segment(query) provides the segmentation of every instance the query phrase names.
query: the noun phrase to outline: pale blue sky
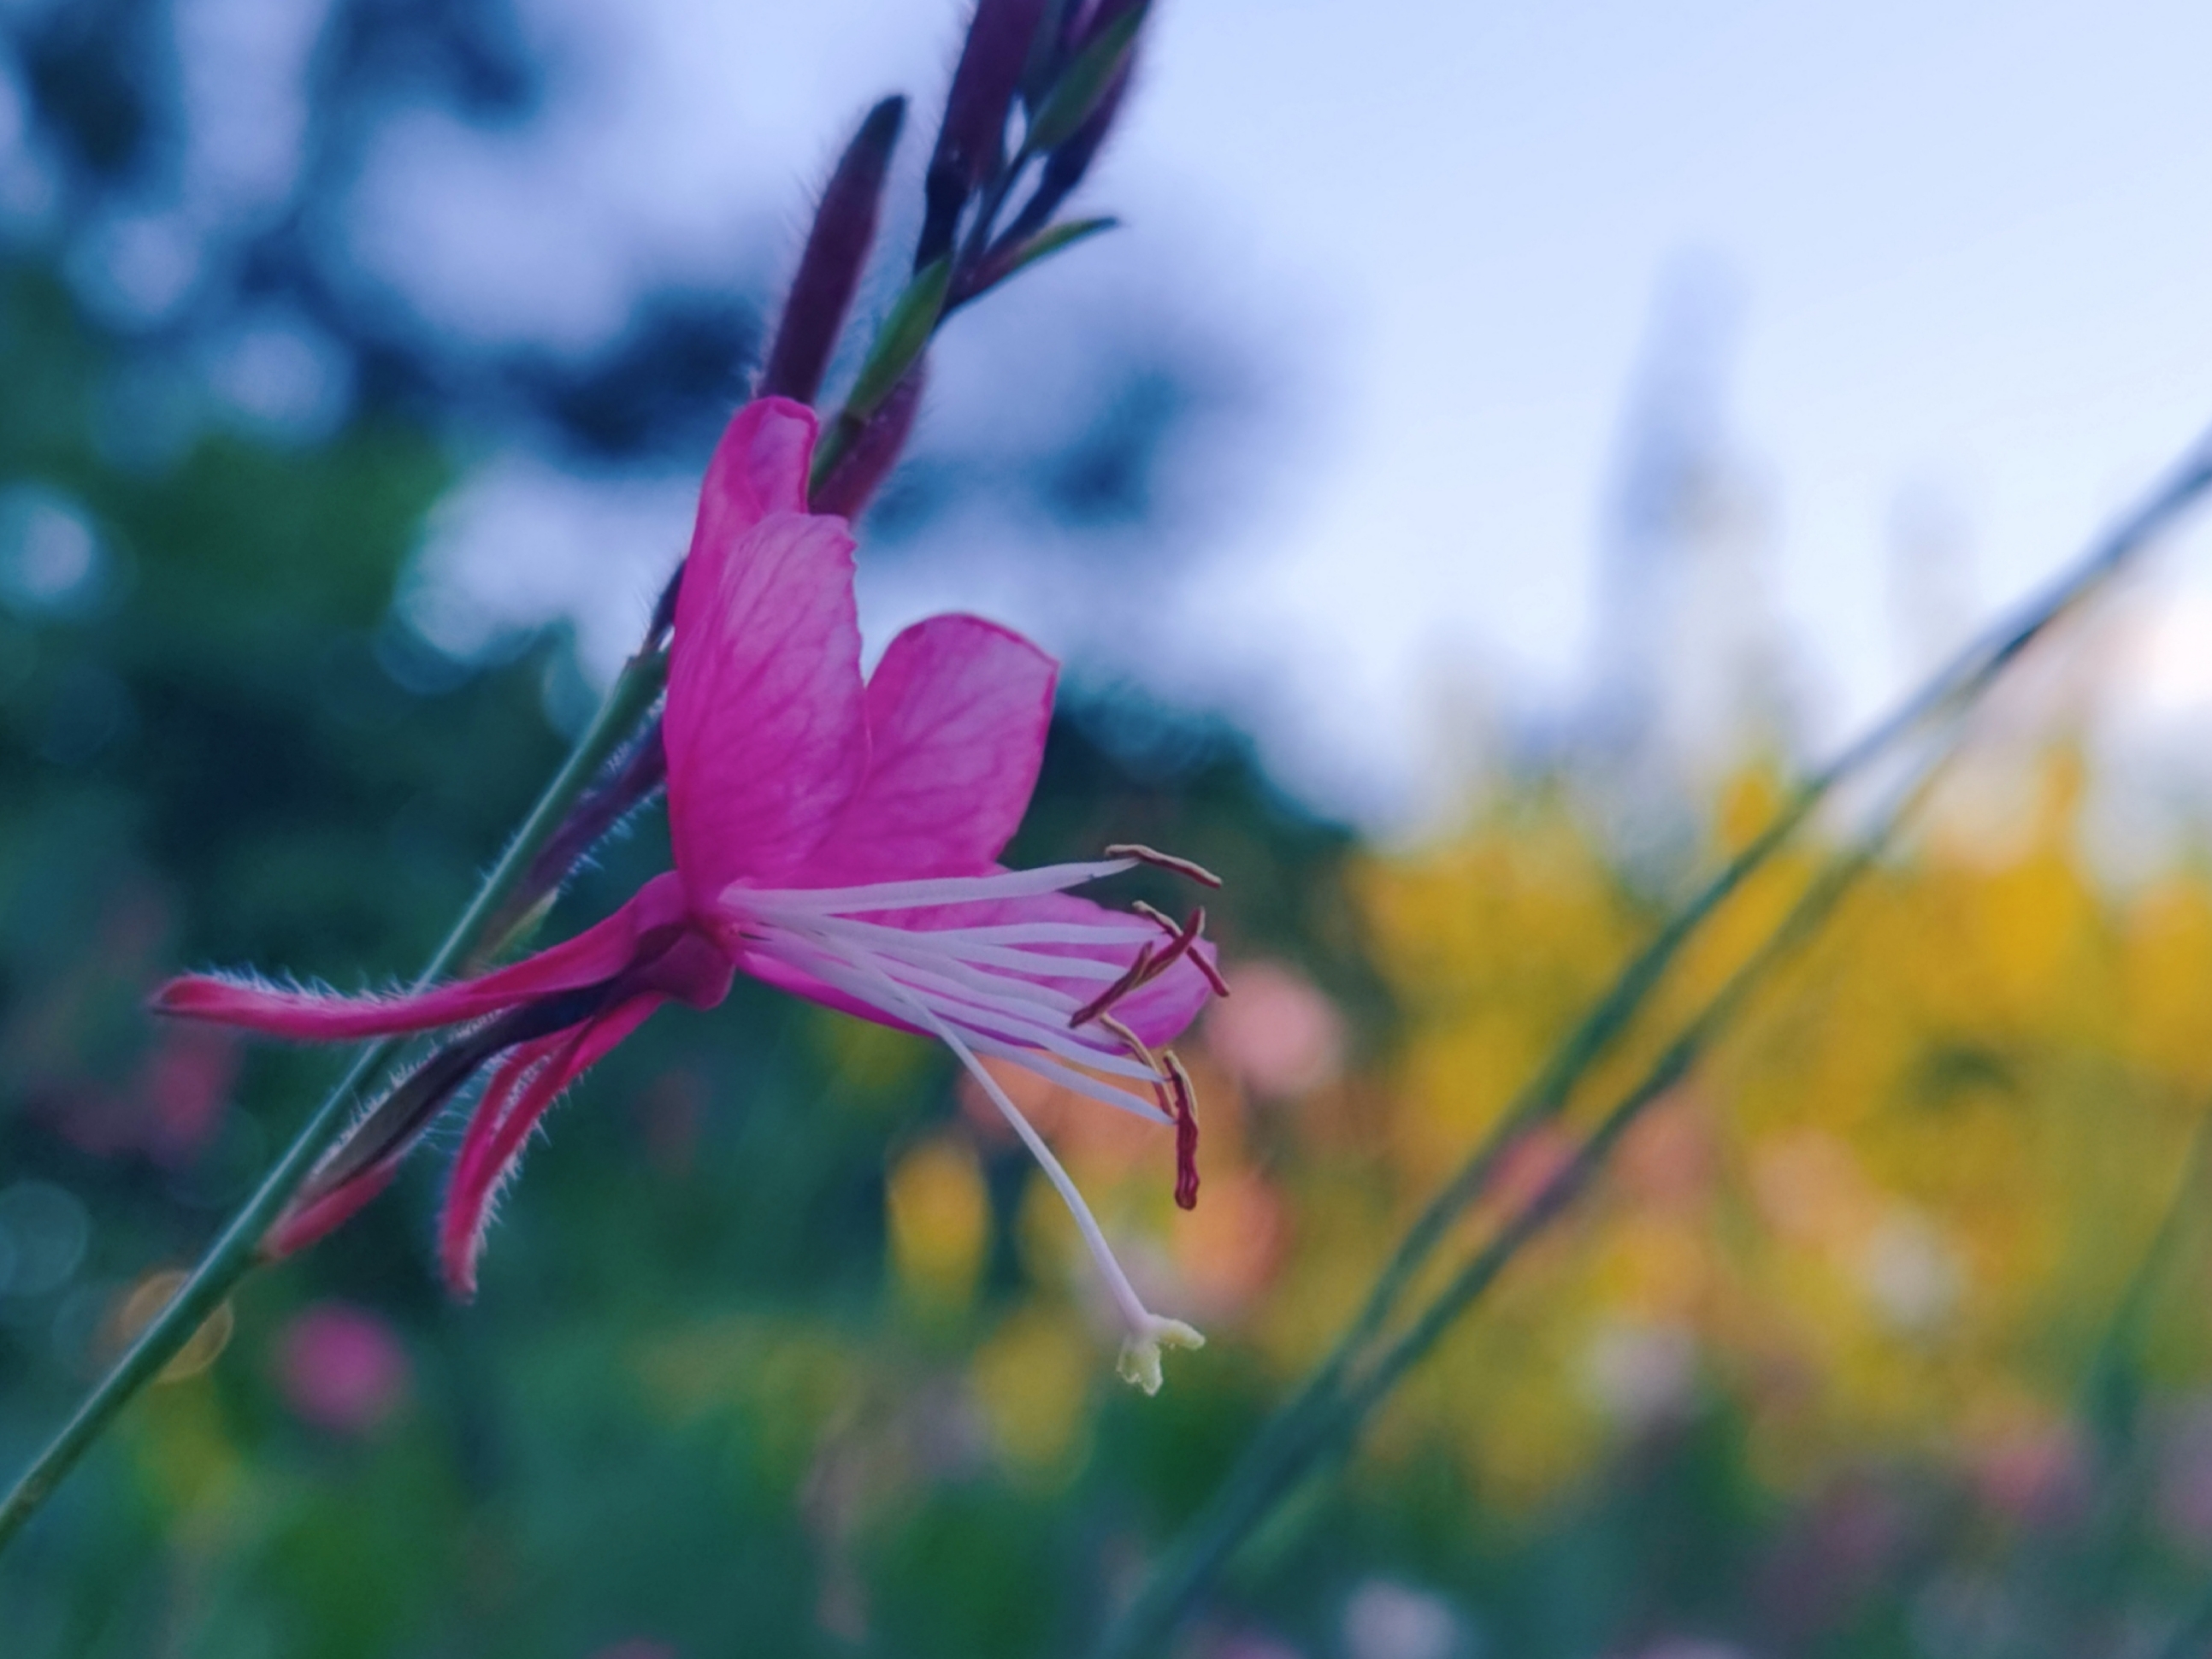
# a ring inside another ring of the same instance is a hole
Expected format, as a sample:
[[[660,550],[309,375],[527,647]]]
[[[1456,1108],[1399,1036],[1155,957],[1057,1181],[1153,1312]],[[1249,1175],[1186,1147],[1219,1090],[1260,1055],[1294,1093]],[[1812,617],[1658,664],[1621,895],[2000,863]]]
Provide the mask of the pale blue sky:
[[[1086,631],[1012,562],[949,579],[887,577],[869,601],[879,628],[948,601],[1000,610],[1103,674],[1125,672],[1248,720],[1299,787],[1386,817],[1430,800],[1471,708],[1563,707],[1581,685],[1608,464],[1663,274],[1685,261],[1723,272],[1741,308],[1726,384],[1726,428],[1772,522],[1758,590],[1789,642],[1816,735],[1869,710],[1907,667],[1893,602],[1895,523],[1908,496],[1958,528],[1972,607],[1990,609],[2057,564],[2212,416],[2212,11],[2170,4],[1438,4],[1413,0],[1161,0],[1141,92],[1089,198],[1131,223],[943,347],[949,410],[980,398],[994,338],[1132,284],[1168,295],[1172,314],[1263,364],[1278,356],[1255,455],[1234,459],[1194,577],[1159,595],[1140,637]],[[801,8],[678,0],[521,0],[562,70],[547,125],[518,140],[422,116],[393,130],[362,194],[361,254],[434,315],[488,331],[579,339],[607,325],[649,271],[787,260],[811,184],[857,111],[884,88],[932,88],[956,46],[960,9],[920,0],[825,0]],[[592,533],[542,580],[550,598],[604,612],[605,587],[634,599],[646,579],[592,554],[628,524],[636,558],[664,559],[684,513],[682,480],[609,500],[512,461],[495,463],[447,520],[493,549],[502,511],[554,518],[564,489]],[[2196,731],[2212,697],[2211,601],[2185,592],[2169,604],[2151,702]]]

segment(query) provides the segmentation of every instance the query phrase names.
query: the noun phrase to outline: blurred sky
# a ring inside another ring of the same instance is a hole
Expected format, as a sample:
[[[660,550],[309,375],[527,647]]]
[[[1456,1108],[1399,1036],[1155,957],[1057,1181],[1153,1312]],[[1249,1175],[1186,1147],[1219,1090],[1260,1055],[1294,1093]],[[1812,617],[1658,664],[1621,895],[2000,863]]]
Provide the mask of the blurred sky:
[[[1713,318],[1709,417],[1754,524],[1736,602],[1771,617],[1805,737],[1817,742],[1869,712],[1940,644],[2055,567],[2212,419],[2212,13],[2180,4],[1595,4],[1535,7],[1408,0],[1161,0],[1139,98],[1085,201],[1129,223],[955,325],[941,350],[932,431],[1040,418],[1015,382],[1074,320],[1140,294],[1155,325],[1234,368],[1239,413],[1181,460],[1174,484],[1200,526],[1172,580],[1133,564],[1127,605],[1055,605],[1054,563],[1024,563],[1018,526],[971,513],[937,533],[971,538],[981,556],[886,566],[865,595],[874,634],[948,602],[991,610],[1033,629],[1096,680],[1123,677],[1250,725],[1294,789],[1381,823],[1420,813],[1483,709],[1524,724],[1577,705],[1589,684],[1597,585],[1632,387],[1681,303]],[[483,128],[428,107],[393,115],[371,144],[345,222],[362,271],[433,322],[479,335],[574,346],[611,333],[651,282],[785,269],[825,165],[868,100],[902,88],[921,96],[917,159],[965,10],[951,0],[815,0],[805,7],[684,0],[519,0],[518,15],[548,70],[544,109],[526,125]],[[602,666],[617,656],[688,523],[690,478],[577,477],[527,453],[488,454],[441,518],[433,562],[468,592],[499,590],[517,549],[532,556],[512,607],[574,611]],[[178,28],[205,171],[235,191],[283,167],[313,10],[291,0],[180,0]],[[2175,578],[2142,653],[2138,702],[2169,731],[2203,736],[2212,691],[2212,582]],[[468,606],[428,593],[422,615],[465,644]]]

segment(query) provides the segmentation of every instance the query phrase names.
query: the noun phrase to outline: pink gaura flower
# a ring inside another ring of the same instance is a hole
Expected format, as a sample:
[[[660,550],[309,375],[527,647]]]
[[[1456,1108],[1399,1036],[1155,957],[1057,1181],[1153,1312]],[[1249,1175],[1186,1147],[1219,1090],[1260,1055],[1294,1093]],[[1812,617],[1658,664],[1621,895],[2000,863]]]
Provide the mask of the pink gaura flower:
[[[1093,1099],[1176,1128],[1179,1202],[1194,1199],[1196,1127],[1187,1074],[1163,1048],[1221,986],[1197,911],[1188,922],[1106,909],[1066,890],[1149,861],[1212,882],[1203,871],[1142,848],[1109,848],[1102,860],[1012,872],[996,862],[1026,808],[1041,763],[1056,676],[1054,663],[1020,635],[970,616],[936,616],[903,631],[864,683],[854,597],[853,542],[842,519],[808,512],[805,494],[816,422],[801,404],[765,398],[735,416],[710,464],[676,610],[664,723],[674,865],[599,924],[507,968],[405,995],[348,995],[271,987],[248,977],[186,975],[161,988],[157,1010],[296,1039],[339,1041],[459,1028],[326,1157],[268,1238],[272,1254],[296,1249],[337,1225],[380,1191],[439,1109],[482,1067],[491,1071],[460,1146],[441,1224],[441,1261],[455,1291],[470,1294],[490,1211],[532,1131],[557,1097],[666,1001],[713,1007],[741,971],[820,1004],[942,1040],[990,1097],[1070,1207],[1127,1330],[1121,1371],[1149,1391],[1158,1387],[1161,1346],[1197,1346],[1197,1332],[1146,1310],[1058,1159],[979,1061],[1004,1056]]]

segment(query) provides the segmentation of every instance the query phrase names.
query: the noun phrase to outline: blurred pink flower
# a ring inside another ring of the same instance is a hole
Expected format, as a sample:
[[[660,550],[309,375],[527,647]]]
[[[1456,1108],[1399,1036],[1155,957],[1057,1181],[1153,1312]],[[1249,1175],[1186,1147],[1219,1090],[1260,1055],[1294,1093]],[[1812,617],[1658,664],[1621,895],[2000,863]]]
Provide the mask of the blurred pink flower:
[[[317,1426],[339,1433],[360,1434],[377,1427],[402,1402],[409,1390],[412,1370],[404,1348],[386,1322],[373,1313],[345,1303],[325,1302],[296,1315],[277,1338],[276,1364],[277,1381],[287,1402],[297,1415]]]
[[[1342,1621],[1343,1648],[1349,1659],[1462,1659],[1473,1644],[1470,1631],[1451,1604],[1437,1595],[1382,1578],[1369,1578],[1354,1589],[1346,1604]]]
[[[177,978],[156,994],[157,1009],[295,1038],[335,1042],[471,1024],[333,1152],[270,1236],[279,1254],[320,1237],[379,1192],[439,1109],[481,1065],[500,1056],[462,1141],[441,1225],[441,1259],[451,1285],[469,1294],[494,1200],[551,1103],[665,1001],[714,1006],[740,970],[830,1007],[940,1038],[986,1090],[1069,1205],[1127,1328],[1124,1374],[1156,1389],[1161,1344],[1195,1346],[1197,1333],[1146,1310],[1060,1164],[979,1060],[999,1054],[1089,1097],[1177,1129],[1178,1198],[1194,1198],[1196,1125],[1185,1073],[1153,1048],[1182,1032],[1218,981],[1197,911],[1187,924],[1106,910],[1065,890],[1151,860],[1211,882],[1202,871],[1144,848],[1109,848],[1103,860],[1015,872],[995,862],[1025,811],[1042,759],[1057,672],[1054,662],[1021,636],[970,616],[937,616],[904,630],[864,684],[854,594],[853,542],[842,519],[806,510],[816,420],[804,406],[773,397],[751,403],[732,421],[711,464],[677,602],[664,726],[674,871],[652,879],[615,915],[568,940],[485,975],[404,995],[350,997],[207,975]]]
[[[142,1070],[142,1091],[154,1117],[149,1137],[157,1155],[168,1163],[185,1163],[213,1138],[239,1069],[237,1041],[225,1032],[182,1028],[167,1033],[147,1056]]]
[[[668,1644],[645,1638],[628,1638],[595,1650],[589,1659],[679,1659],[676,1650]]]
[[[1334,1004],[1295,968],[1264,959],[1241,965],[1237,971],[1237,996],[1212,1011],[1205,1029],[1209,1051],[1249,1090],[1262,1096],[1294,1097],[1333,1082],[1341,1071],[1345,1042],[1344,1021]]]
[[[2045,1526],[2061,1525],[2079,1518],[2090,1502],[2094,1478],[2075,1432],[2065,1421],[2054,1421],[2021,1427],[1977,1450],[1972,1470],[1984,1501],[2019,1520]]]

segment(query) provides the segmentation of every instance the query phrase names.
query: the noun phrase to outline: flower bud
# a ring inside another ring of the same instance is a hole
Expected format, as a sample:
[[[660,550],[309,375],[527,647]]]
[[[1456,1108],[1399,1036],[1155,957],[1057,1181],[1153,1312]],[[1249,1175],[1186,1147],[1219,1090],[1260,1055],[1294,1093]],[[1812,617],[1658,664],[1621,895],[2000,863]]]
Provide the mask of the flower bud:
[[[664,785],[666,775],[665,750],[660,718],[653,717],[604,773],[599,782],[578,800],[527,869],[514,891],[486,925],[483,936],[490,943],[479,957],[495,957],[532,930],[575,869],[601,842]]]
[[[927,377],[927,357],[917,360],[871,417],[865,422],[834,466],[811,495],[812,510],[854,520],[864,510],[900,457],[910,434],[923,396]]]
[[[1085,8],[1081,0],[1048,0],[1020,80],[1020,97],[1025,112],[1032,112],[1042,104],[1079,43],[1078,29]]]
[[[895,95],[875,105],[847,149],[825,189],[789,292],[781,320],[758,388],[758,396],[787,396],[804,403],[813,403],[870,251],[877,227],[884,177],[902,126],[906,100]]]
[[[974,193],[1003,162],[1006,122],[1045,9],[1046,0],[979,0],[949,94],[943,123],[925,179],[926,217],[915,262],[917,271],[951,252],[961,211]]]
[[[921,355],[944,311],[951,276],[950,258],[939,260],[919,271],[892,306],[846,400],[841,421],[863,421],[875,411]]]
[[[1128,83],[1130,65],[1126,58],[1086,119],[1066,142],[1057,146],[1047,155],[1037,187],[1010,233],[1025,234],[1042,225],[1081,181],[1115,119]]]
[[[1141,0],[1109,16],[1103,7],[1092,31],[1035,114],[1024,143],[1029,154],[1048,153],[1072,139],[1102,107],[1110,108],[1109,100],[1116,100],[1130,54],[1150,7]]]

